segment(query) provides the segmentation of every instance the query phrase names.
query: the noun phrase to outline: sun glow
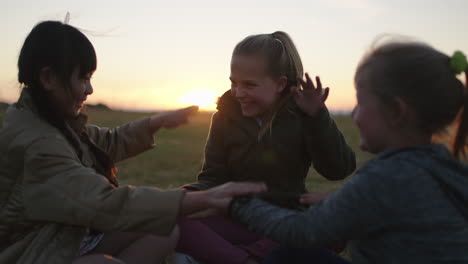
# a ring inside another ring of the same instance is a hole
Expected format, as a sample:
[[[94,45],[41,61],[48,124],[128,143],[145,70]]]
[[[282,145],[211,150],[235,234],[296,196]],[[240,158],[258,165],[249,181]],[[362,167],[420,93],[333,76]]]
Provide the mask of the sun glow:
[[[195,105],[199,106],[200,109],[205,110],[212,110],[216,109],[216,104],[217,96],[215,92],[210,90],[193,90],[179,97],[179,103],[185,106],[188,105]]]

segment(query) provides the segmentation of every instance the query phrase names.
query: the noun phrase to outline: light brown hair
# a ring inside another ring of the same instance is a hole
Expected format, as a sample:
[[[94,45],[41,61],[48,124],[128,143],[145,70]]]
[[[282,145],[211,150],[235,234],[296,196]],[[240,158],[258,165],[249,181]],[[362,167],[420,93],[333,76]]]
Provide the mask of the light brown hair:
[[[453,139],[452,150],[457,158],[466,157],[468,129],[468,115],[465,111],[468,107],[468,94],[466,86],[457,77],[455,72],[450,68],[450,57],[423,43],[411,41],[391,41],[383,43],[374,44],[369,53],[364,56],[357,69],[355,76],[356,87],[363,85],[370,87],[384,105],[388,105],[397,97],[405,101],[415,111],[418,121],[417,126],[424,132],[432,135],[442,131],[455,122],[458,122]],[[468,74],[465,70],[465,78]]]
[[[259,137],[263,136],[269,127],[271,133],[271,127],[277,111],[286,104],[291,93],[291,87],[298,86],[297,78],[302,78],[304,72],[301,59],[294,43],[288,34],[282,31],[277,31],[270,34],[261,34],[248,36],[235,46],[232,56],[237,56],[241,55],[246,56],[260,56],[264,58],[266,63],[266,73],[274,79],[284,76],[287,78],[287,84],[281,94],[282,97],[277,104],[273,112],[263,125]]]

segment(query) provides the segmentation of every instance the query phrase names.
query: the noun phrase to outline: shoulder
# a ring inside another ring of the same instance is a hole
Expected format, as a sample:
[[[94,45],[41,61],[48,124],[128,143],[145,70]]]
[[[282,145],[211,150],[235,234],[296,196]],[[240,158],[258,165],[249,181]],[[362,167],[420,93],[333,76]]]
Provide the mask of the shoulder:
[[[413,170],[417,168],[416,164],[412,163],[405,159],[408,153],[400,152],[400,150],[390,150],[382,153],[378,155],[373,159],[372,159],[367,162],[360,168],[356,172],[356,174],[363,174],[392,175],[396,175],[400,172],[404,172]],[[414,153],[410,153],[410,155],[414,155]]]
[[[355,176],[361,182],[387,190],[392,189],[403,189],[418,188],[422,182],[433,180],[428,175],[428,171],[426,167],[422,165],[427,155],[423,150],[416,148],[412,148],[410,149],[396,149],[383,152],[373,159],[367,162],[355,172]]]
[[[44,146],[47,146],[54,143],[67,144],[66,140],[62,133],[56,128],[27,109],[20,109],[12,107],[6,112],[4,126],[1,131],[3,142],[11,147],[16,147],[27,148],[31,145],[43,142]]]

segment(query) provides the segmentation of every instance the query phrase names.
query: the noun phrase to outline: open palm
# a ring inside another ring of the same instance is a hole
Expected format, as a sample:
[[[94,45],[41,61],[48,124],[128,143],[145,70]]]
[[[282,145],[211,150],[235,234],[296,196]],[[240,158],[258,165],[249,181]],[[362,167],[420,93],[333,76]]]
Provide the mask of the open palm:
[[[187,123],[189,117],[198,111],[198,106],[191,106],[189,107],[188,107],[172,111],[161,114],[162,119],[163,117],[162,127],[167,128],[174,128]]]
[[[313,82],[307,73],[305,75],[306,81],[298,77],[298,80],[302,87],[302,89],[298,89],[297,87],[293,87],[292,90],[294,98],[297,104],[301,110],[310,116],[314,116],[325,106],[325,102],[328,96],[329,92],[329,87],[323,88],[319,76],[316,77],[316,87]]]

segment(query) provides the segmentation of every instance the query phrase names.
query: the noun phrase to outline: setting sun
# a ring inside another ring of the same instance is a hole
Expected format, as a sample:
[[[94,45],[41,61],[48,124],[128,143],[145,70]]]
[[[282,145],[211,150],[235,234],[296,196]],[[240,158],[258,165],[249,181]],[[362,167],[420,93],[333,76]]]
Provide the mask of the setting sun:
[[[200,109],[205,110],[214,110],[216,109],[216,105],[217,95],[214,91],[208,90],[195,90],[187,93],[179,97],[179,103],[185,106],[186,105],[195,105],[199,106]]]

